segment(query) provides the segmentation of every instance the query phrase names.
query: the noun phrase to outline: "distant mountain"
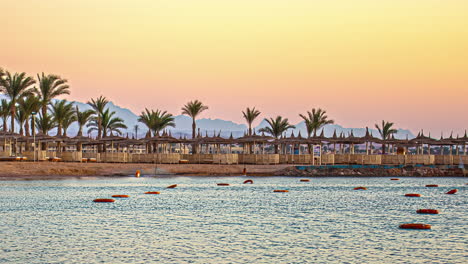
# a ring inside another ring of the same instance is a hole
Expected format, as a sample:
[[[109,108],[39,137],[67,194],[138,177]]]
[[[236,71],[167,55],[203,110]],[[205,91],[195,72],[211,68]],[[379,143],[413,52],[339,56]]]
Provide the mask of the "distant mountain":
[[[247,130],[246,124],[238,124],[234,122],[220,119],[203,118],[196,121],[197,126],[203,135],[207,134],[210,136],[220,133],[222,137],[229,137],[232,132],[233,137],[242,137]],[[114,104],[113,102],[109,102],[108,107],[111,111],[115,111],[117,116],[123,119],[128,128],[124,131],[124,135],[134,136],[134,126],[138,124],[138,138],[142,137],[146,134],[147,130],[143,124],[138,122],[138,116],[127,108],[123,108]],[[192,121],[190,117],[183,115],[178,115],[174,117],[175,119],[176,127],[169,129],[174,137],[191,137],[192,131]],[[326,136],[331,137],[336,129],[337,136],[342,132],[347,135],[353,131],[354,136],[364,136],[366,128],[345,128],[337,124],[327,125],[323,128]],[[296,125],[296,128],[288,131],[287,136],[294,132],[295,136],[300,132],[303,137],[307,136],[304,120]],[[413,133],[409,130],[403,129],[399,129],[395,137],[401,139],[409,138],[410,139],[415,137]],[[92,108],[88,104],[75,101],[70,101],[82,111]],[[75,122],[66,133],[71,136],[77,135],[78,127]],[[259,125],[254,128],[256,132],[261,128],[267,126],[267,122],[263,119]],[[378,137],[378,131],[374,129],[368,129],[374,136]],[[51,135],[56,134],[55,130],[51,130]],[[87,134],[87,129],[85,128],[83,133]],[[5,98],[2,94],[0,98]]]

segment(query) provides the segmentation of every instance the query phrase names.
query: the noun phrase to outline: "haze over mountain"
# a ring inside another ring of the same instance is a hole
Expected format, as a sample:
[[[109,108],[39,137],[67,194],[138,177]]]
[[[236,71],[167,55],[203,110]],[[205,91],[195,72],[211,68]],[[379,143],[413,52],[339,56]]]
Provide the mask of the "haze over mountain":
[[[197,126],[202,134],[211,136],[220,133],[222,137],[229,137],[232,132],[233,137],[242,137],[248,128],[246,124],[240,124],[227,120],[219,119],[203,118],[196,121]],[[114,104],[112,101],[107,106],[111,111],[115,111],[117,116],[123,119],[128,128],[122,131],[124,136],[135,137],[135,125],[138,125],[138,138],[144,137],[147,131],[146,126],[138,121],[138,115],[127,109]],[[176,128],[169,128],[173,136],[178,137],[191,137],[192,129],[192,118],[184,115],[174,116]],[[332,136],[335,130],[338,135],[343,132],[346,136],[353,131],[354,136],[364,136],[367,128],[347,128],[343,127],[338,124],[324,126],[325,136],[329,137]],[[296,128],[288,130],[287,136],[293,134],[297,135],[299,131],[304,138],[308,135],[303,121],[295,124]],[[395,134],[395,137],[401,139],[409,138],[410,139],[415,137],[413,133],[407,129],[398,129],[398,133]],[[68,136],[75,136],[78,130],[78,125],[74,122],[67,131]],[[82,102],[70,101],[82,111],[92,108],[87,104]],[[267,121],[263,120],[254,128],[256,132],[267,125]],[[370,127],[369,130],[374,136],[379,137],[378,131]],[[57,130],[51,130],[51,135],[55,134]],[[87,134],[86,127],[83,132]],[[6,98],[2,94],[0,98]]]

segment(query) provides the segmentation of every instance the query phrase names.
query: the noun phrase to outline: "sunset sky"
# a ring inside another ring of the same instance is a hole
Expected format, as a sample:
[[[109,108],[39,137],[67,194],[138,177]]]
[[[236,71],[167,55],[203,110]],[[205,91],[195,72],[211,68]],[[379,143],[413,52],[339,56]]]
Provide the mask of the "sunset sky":
[[[229,119],[236,122],[243,122],[241,110],[248,106],[255,106],[262,111],[262,117],[283,115],[295,123],[300,121],[298,115],[314,107],[323,107],[338,124],[348,127],[360,127],[371,126],[383,119],[395,122],[397,127],[410,129],[415,133],[421,128],[439,136],[441,131],[462,133],[468,126],[468,1],[464,0],[251,0],[75,0],[0,0],[0,23],[3,33],[0,39],[0,66],[10,71],[25,71],[32,75],[42,72],[59,74],[70,81],[72,89],[70,100],[86,101],[90,98],[105,95],[117,104],[138,113],[146,107],[163,109],[178,115],[183,104],[192,99],[200,99],[211,108],[202,117]]]

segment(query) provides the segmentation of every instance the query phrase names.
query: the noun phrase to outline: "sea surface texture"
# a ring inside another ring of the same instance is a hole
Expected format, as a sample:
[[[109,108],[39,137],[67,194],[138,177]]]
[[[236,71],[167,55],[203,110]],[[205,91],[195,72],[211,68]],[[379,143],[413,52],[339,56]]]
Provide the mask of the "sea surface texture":
[[[160,177],[156,178],[121,178],[32,181],[0,181],[0,262],[7,263],[266,263],[468,263],[467,178],[402,178],[398,181],[392,181],[388,178],[311,178],[309,182],[301,182],[295,177]],[[401,223],[424,223],[433,225],[431,230],[404,230],[398,228]],[[130,198],[116,198],[115,203],[93,203],[95,198],[109,198],[116,194],[128,194]],[[440,215],[417,215],[416,209],[439,209]],[[405,193],[420,193],[422,197],[404,197]],[[460,190],[454,195],[444,194],[454,188]],[[143,194],[148,191],[161,191],[159,195]],[[426,188],[425,184],[439,184],[438,188]],[[290,190],[286,193],[273,193],[275,189]],[[176,189],[165,189],[170,184],[179,184]],[[358,186],[365,186],[369,190],[352,190]],[[254,184],[242,184],[245,179],[252,179]],[[229,183],[231,186],[217,186],[217,183]]]

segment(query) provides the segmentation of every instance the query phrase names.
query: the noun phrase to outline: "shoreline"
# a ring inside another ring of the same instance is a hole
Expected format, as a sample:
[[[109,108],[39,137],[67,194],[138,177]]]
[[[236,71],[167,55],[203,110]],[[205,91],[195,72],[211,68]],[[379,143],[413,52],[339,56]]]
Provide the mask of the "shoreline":
[[[248,177],[273,177],[278,176],[301,177],[466,177],[461,170],[453,169],[446,169],[422,167],[407,167],[400,169],[372,169],[368,168],[354,169],[339,169],[335,168],[298,170],[294,165],[287,164],[273,165],[246,165],[190,164],[151,164],[145,163],[139,164],[117,163],[71,163],[61,162],[57,163],[47,162],[0,162],[0,181],[17,180],[43,180],[101,178],[133,177],[136,171],[140,169],[142,177],[171,177],[176,176],[199,177],[242,176],[244,167],[246,168]]]

